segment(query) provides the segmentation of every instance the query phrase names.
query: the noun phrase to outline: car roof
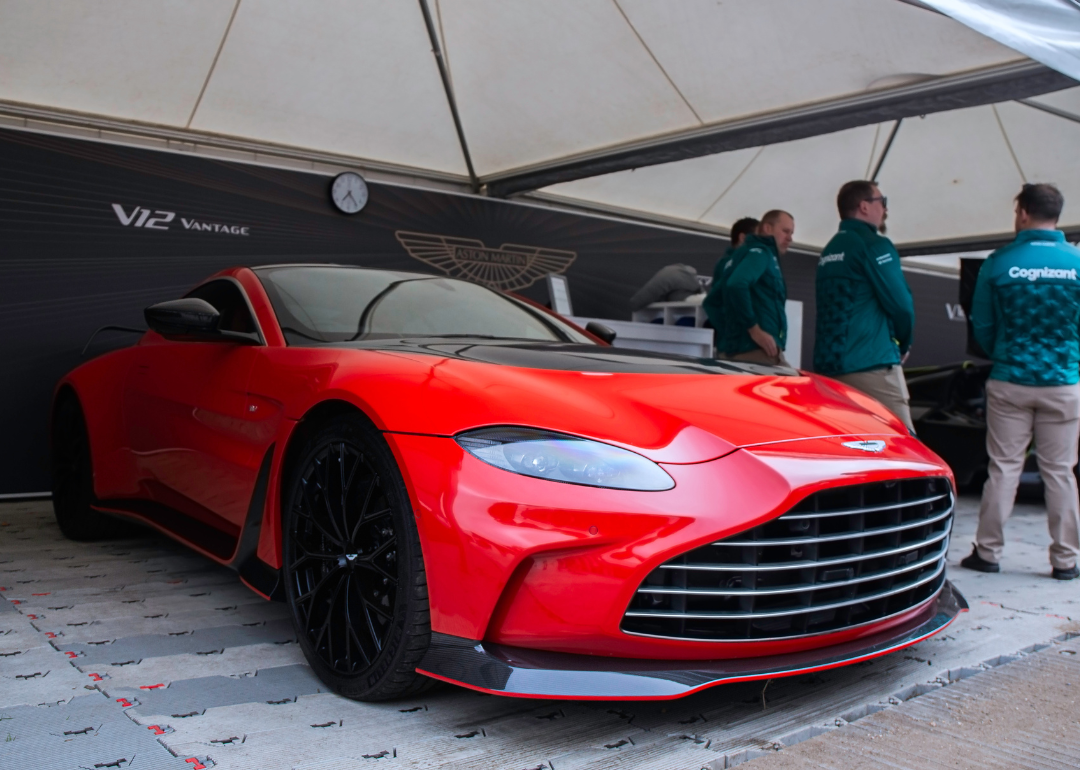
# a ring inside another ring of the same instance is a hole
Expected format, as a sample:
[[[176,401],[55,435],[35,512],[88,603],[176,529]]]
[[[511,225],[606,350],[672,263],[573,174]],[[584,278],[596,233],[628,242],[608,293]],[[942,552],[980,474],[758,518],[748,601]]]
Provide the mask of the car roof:
[[[326,268],[359,270],[363,271],[389,273],[404,277],[427,278],[448,278],[449,276],[425,273],[379,268],[375,268],[344,264],[328,263],[281,263],[256,266],[249,268],[255,272],[281,268]]]

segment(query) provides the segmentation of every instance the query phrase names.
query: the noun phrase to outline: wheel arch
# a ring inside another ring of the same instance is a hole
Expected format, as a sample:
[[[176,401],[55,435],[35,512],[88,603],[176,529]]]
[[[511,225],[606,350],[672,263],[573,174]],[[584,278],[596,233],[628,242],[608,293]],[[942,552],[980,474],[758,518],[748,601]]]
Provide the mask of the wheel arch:
[[[334,418],[347,415],[359,416],[371,425],[373,429],[378,430],[377,425],[366,411],[353,402],[338,398],[331,398],[319,402],[310,407],[296,423],[284,441],[279,466],[273,482],[274,498],[274,508],[267,512],[274,516],[275,554],[278,566],[282,563],[282,552],[283,534],[288,491],[286,487],[295,464],[300,460],[299,453],[308,438],[323,425]],[[395,460],[401,469],[400,459],[395,456]]]
[[[322,401],[313,406],[300,418],[288,437],[283,451],[281,466],[277,481],[279,499],[283,504],[286,491],[284,487],[289,474],[297,461],[299,451],[308,437],[318,430],[322,425],[336,417],[347,415],[360,416],[378,431],[376,424],[366,412],[354,403],[341,399],[334,398]],[[282,520],[279,515],[279,528]]]
[[[277,470],[271,481],[274,494],[273,507],[267,510],[267,516],[273,516],[273,545],[261,554],[268,563],[272,552],[277,565],[281,566],[284,522],[287,491],[286,486],[292,470],[299,459],[299,453],[307,438],[333,417],[348,415],[359,416],[381,435],[385,432],[365,409],[351,401],[339,398],[328,398],[310,407],[298,421],[282,442],[282,448]],[[420,509],[415,487],[409,470],[396,443],[383,437],[402,479],[408,496],[408,502],[420,533],[421,549],[425,553],[425,535],[419,513]]]
[[[80,412],[84,412],[81,399],[74,385],[70,381],[62,380],[55,389],[50,407],[48,427],[48,434],[51,448],[54,438],[54,432],[56,428],[56,419],[57,413],[62,404],[71,401],[75,403]],[[83,416],[85,421],[85,413]]]

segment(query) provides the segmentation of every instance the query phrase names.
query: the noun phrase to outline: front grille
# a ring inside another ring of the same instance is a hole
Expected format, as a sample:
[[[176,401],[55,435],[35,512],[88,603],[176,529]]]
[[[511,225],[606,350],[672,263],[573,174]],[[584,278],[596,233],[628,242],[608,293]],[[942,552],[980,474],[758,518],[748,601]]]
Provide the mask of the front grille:
[[[834,631],[896,615],[933,597],[943,585],[953,510],[952,488],[946,478],[919,478],[847,486],[814,493],[785,514],[755,528],[685,553],[653,570],[638,589],[622,621],[621,630],[633,634],[694,640],[729,641],[788,638]]]

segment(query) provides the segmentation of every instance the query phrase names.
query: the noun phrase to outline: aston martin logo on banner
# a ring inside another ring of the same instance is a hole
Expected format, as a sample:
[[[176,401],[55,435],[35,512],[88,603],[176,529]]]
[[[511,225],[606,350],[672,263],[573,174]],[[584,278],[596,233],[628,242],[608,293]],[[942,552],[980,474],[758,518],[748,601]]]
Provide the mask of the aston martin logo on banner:
[[[504,244],[497,248],[489,248],[480,240],[398,230],[395,235],[410,256],[434,267],[453,277],[468,280],[502,291],[511,291],[528,287],[547,274],[564,272],[576,258],[576,252],[513,244]]]

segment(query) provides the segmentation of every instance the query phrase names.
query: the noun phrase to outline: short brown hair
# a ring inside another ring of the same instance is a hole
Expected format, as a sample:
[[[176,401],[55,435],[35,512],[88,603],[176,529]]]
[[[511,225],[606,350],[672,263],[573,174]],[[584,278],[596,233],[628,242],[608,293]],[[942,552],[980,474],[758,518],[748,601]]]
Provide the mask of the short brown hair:
[[[1021,192],[1016,196],[1015,200],[1019,207],[1031,217],[1036,220],[1057,222],[1063,209],[1064,197],[1055,185],[1047,183],[1023,184]]]
[[[841,187],[837,197],[837,208],[841,218],[848,218],[856,213],[861,203],[875,197],[877,186],[875,182],[863,180],[848,181]]]
[[[759,229],[761,225],[771,224],[775,224],[782,216],[786,216],[790,218],[794,221],[794,217],[789,213],[783,210],[775,209],[766,212],[762,217],[759,224]]]
[[[746,236],[755,233],[759,224],[758,220],[752,217],[743,217],[734,223],[731,228],[730,235],[730,240],[732,244],[739,240],[740,236]]]

